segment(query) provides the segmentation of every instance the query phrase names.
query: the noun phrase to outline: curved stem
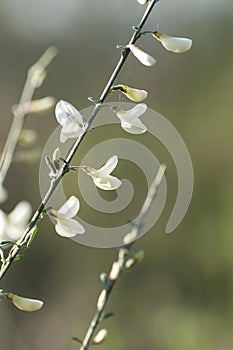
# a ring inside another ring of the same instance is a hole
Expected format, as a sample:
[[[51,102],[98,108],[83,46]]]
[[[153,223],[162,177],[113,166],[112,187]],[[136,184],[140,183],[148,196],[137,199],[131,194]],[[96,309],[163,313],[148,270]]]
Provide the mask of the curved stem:
[[[107,286],[100,292],[105,294],[105,298],[98,309],[98,302],[97,307],[95,313],[85,336],[81,346],[79,350],[87,350],[91,344],[94,335],[97,327],[103,317],[104,310],[113,288],[120,275],[120,273],[124,271],[125,267],[125,264],[129,257],[132,251],[133,241],[138,238],[145,220],[145,218],[151,206],[157,195],[160,186],[165,174],[166,169],[166,165],[161,165],[150,187],[146,198],[144,202],[140,212],[136,220],[132,222],[132,230],[127,236],[131,235],[132,241],[127,245],[125,245],[119,250],[117,259],[115,263],[118,264],[119,269],[119,273],[115,279],[111,279],[111,270],[108,276],[108,282]]]
[[[112,85],[116,79],[124,64],[130,52],[130,51],[127,47],[122,53],[120,58],[102,93],[100,97],[99,102],[94,108],[90,116],[88,121],[88,125],[85,131],[75,142],[72,148],[66,158],[66,162],[64,163],[57,176],[55,180],[51,185],[42,201],[37,210],[33,216],[27,228],[23,234],[22,238],[17,242],[17,245],[13,246],[9,253],[4,264],[2,264],[0,271],[0,281],[4,276],[13,262],[15,257],[19,254],[21,250],[25,245],[26,242],[30,241],[33,231],[32,229],[34,228],[42,213],[48,201],[59,184],[63,177],[69,170],[69,166],[73,158],[76,153],[79,146],[85,137],[106,98],[107,97]],[[159,0],[151,0],[148,5],[138,26],[138,30],[134,32],[128,44],[134,44],[138,38],[138,32],[142,29],[154,6]]]
[[[56,55],[57,51],[55,47],[49,47],[43,54],[40,58],[28,71],[27,77],[25,83],[19,102],[17,106],[13,112],[14,117],[7,138],[1,157],[0,162],[0,186],[2,185],[12,162],[12,161],[16,146],[23,128],[25,118],[28,112],[24,106],[29,105],[33,97],[36,88],[40,86],[41,79],[47,67],[51,62]]]

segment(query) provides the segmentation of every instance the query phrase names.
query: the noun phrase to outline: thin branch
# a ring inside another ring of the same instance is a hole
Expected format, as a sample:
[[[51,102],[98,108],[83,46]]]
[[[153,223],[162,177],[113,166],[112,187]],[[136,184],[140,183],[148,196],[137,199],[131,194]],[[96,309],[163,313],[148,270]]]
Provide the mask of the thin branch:
[[[164,176],[166,169],[166,165],[161,165],[150,187],[146,198],[139,214],[136,220],[132,222],[132,228],[131,232],[127,234],[125,238],[129,243],[120,248],[118,253],[117,260],[113,263],[112,268],[107,277],[105,285],[99,296],[95,313],[79,350],[87,350],[92,343],[92,340],[95,333],[96,329],[100,322],[103,318],[104,312],[105,307],[110,296],[112,290],[121,273],[127,268],[127,262],[131,254],[134,240],[138,238],[140,234],[142,228],[147,214],[151,207],[152,203],[155,199]]]
[[[130,52],[130,50],[126,48],[126,49],[122,51],[121,56],[119,60],[100,97],[99,102],[94,108],[90,116],[88,121],[88,125],[85,131],[82,136],[77,139],[74,144],[66,158],[65,161],[56,178],[51,184],[46,194],[32,218],[27,228],[23,234],[22,238],[17,241],[17,245],[13,246],[8,255],[4,264],[2,264],[0,271],[0,281],[6,273],[11,265],[15,258],[25,246],[31,239],[33,229],[36,225],[42,214],[48,201],[64,176],[69,170],[69,167],[72,160],[77,151],[79,146],[85,137],[99,111],[100,111],[102,105],[109,93],[112,85],[116,79],[124,64],[125,63]],[[154,6],[159,0],[151,0],[148,5],[136,30],[133,34],[128,44],[134,44],[140,36],[140,32],[149,16]]]
[[[56,55],[57,51],[55,47],[49,47],[43,54],[39,59],[28,71],[27,76],[23,90],[19,102],[17,106],[13,111],[13,121],[11,125],[5,145],[1,156],[0,163],[0,186],[2,185],[12,162],[16,146],[23,128],[24,123],[28,110],[24,107],[29,105],[33,97],[36,88],[37,88],[41,85],[46,74],[46,69]]]

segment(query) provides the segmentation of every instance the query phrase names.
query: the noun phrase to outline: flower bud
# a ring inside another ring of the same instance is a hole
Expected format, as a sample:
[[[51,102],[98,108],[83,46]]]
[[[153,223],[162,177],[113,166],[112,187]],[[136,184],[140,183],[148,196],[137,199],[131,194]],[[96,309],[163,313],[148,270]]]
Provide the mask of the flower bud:
[[[101,329],[94,338],[93,340],[93,344],[98,344],[102,343],[105,339],[107,335],[107,330],[105,329]]]
[[[107,293],[105,289],[103,289],[100,294],[97,302],[97,307],[98,311],[102,310],[103,307],[106,301],[107,295]]]
[[[137,233],[136,231],[132,231],[125,235],[124,239],[123,237],[123,244],[127,245],[132,243],[137,237]]]
[[[131,100],[135,102],[140,102],[144,100],[147,96],[148,95],[147,91],[134,88],[124,85],[118,85],[112,87],[112,90],[117,89],[118,89],[126,96]]]
[[[131,51],[134,56],[143,64],[147,66],[154,66],[152,65],[156,64],[156,60],[151,56],[136,46],[132,44],[131,44],[127,46]]]
[[[120,265],[118,261],[115,261],[112,266],[112,268],[109,275],[109,279],[113,281],[117,279],[120,273]]]
[[[42,301],[34,299],[31,299],[23,297],[10,293],[9,293],[6,295],[9,300],[11,300],[14,305],[19,309],[23,311],[31,312],[39,310],[43,305],[44,304]]]
[[[163,46],[169,51],[176,53],[183,53],[189,50],[191,50],[190,49],[192,45],[192,40],[188,38],[183,38],[170,36],[166,34],[157,32],[154,32],[153,35],[158,41],[160,41]]]

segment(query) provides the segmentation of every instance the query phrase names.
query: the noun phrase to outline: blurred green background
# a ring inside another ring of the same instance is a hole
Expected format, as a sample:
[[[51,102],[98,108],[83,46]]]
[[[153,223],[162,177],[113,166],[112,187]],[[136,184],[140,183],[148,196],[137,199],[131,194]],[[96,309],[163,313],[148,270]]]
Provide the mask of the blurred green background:
[[[167,177],[168,196],[165,210],[159,221],[148,234],[137,242],[136,248],[146,250],[145,260],[129,273],[123,275],[112,296],[107,309],[116,315],[101,325],[109,329],[109,336],[100,349],[124,350],[151,349],[164,350],[229,350],[233,348],[233,187],[232,137],[233,121],[232,115],[233,51],[232,39],[233,23],[233,4],[231,0],[209,1],[160,0],[146,25],[147,29],[156,28],[167,33],[192,38],[194,43],[192,50],[182,56],[169,53],[150,37],[144,39],[142,47],[156,57],[158,64],[153,68],[146,69],[133,58],[129,59],[118,81],[149,90],[149,95],[146,104],[163,115],[176,127],[188,147],[194,167],[195,184],[192,202],[184,220],[171,236],[164,233],[166,223],[176,198],[177,178],[175,166],[166,150],[159,142],[151,147],[160,161],[170,164]],[[28,67],[52,44],[58,46],[59,54],[49,68],[46,81],[36,93],[37,98],[49,95],[68,100],[80,109],[90,106],[87,96],[98,97],[120,55],[114,45],[126,43],[132,32],[132,25],[137,25],[144,9],[134,0],[100,1],[68,0],[40,0],[1,0],[0,5],[0,93],[1,117],[0,139],[2,148],[12,119],[11,108],[18,101]],[[44,220],[40,225],[39,234],[24,259],[13,266],[3,281],[1,287],[13,292],[47,301],[44,307],[39,313],[27,314],[19,311],[3,300],[1,304],[0,321],[0,342],[2,350],[77,349],[77,344],[71,341],[72,336],[83,337],[93,313],[100,285],[98,274],[108,269],[116,254],[116,249],[96,249],[83,246],[57,236],[49,220]],[[20,199],[27,199],[36,208],[40,200],[38,177],[39,159],[31,164],[15,162],[10,169],[5,185],[11,197],[2,207],[5,211],[10,211]],[[51,109],[43,115],[27,117],[26,126],[35,129],[39,135],[36,147],[42,150],[48,138],[57,125]],[[129,179],[133,182],[136,190],[144,183],[143,174],[135,173],[128,168]],[[130,216],[134,211],[136,215],[145,194],[143,190],[140,197],[131,206]],[[84,205],[79,215],[85,218],[94,214]],[[95,129],[87,140],[92,148],[95,143]],[[125,173],[127,165],[118,169],[118,176]],[[126,221],[130,214],[126,212],[123,217]]]

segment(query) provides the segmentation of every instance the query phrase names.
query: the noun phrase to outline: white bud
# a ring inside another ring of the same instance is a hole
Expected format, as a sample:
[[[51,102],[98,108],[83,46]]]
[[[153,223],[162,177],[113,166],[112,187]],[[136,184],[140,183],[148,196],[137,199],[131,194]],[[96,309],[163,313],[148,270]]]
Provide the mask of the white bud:
[[[129,99],[135,102],[140,102],[144,100],[148,95],[147,91],[134,88],[124,85],[119,85],[121,92],[126,95]]]
[[[93,344],[98,344],[102,343],[105,339],[107,335],[107,330],[105,329],[101,329],[94,338],[93,340]]]
[[[135,263],[135,259],[131,258],[127,260],[125,264],[125,267],[128,269],[134,265]]]
[[[163,46],[169,51],[176,53],[183,53],[191,49],[192,44],[192,40],[188,38],[186,38],[174,37],[163,33],[155,32],[153,35],[156,39],[160,41]]]
[[[123,243],[126,245],[131,244],[137,237],[137,232],[135,231],[131,231],[133,232],[130,232],[127,234],[126,235],[123,239]]]
[[[111,271],[109,275],[109,279],[112,280],[112,281],[117,279],[119,275],[120,271],[120,265],[118,261],[115,261],[112,266],[112,267]]]
[[[131,44],[127,46],[131,51],[134,56],[143,64],[147,66],[154,66],[152,65],[156,64],[156,60],[151,56],[136,46],[132,44]]]
[[[104,290],[102,290],[99,296],[97,303],[97,307],[98,311],[102,310],[103,307],[106,301],[107,296],[107,292],[105,288]]]
[[[34,299],[31,299],[23,297],[13,294],[9,293],[7,296],[17,308],[23,311],[31,312],[39,310],[43,305],[44,304],[42,301]]]

